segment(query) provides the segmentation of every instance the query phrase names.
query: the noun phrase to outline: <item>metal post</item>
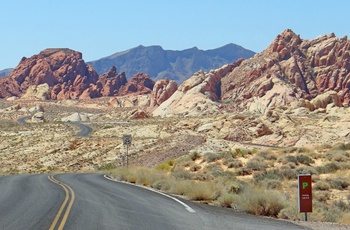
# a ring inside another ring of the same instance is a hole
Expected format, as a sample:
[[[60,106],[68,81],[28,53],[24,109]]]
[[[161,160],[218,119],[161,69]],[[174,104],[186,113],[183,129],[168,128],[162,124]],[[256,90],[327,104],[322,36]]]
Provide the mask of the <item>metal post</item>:
[[[305,212],[304,215],[304,221],[307,221],[307,212]]]
[[[126,166],[128,169],[128,146],[130,145],[126,145]]]

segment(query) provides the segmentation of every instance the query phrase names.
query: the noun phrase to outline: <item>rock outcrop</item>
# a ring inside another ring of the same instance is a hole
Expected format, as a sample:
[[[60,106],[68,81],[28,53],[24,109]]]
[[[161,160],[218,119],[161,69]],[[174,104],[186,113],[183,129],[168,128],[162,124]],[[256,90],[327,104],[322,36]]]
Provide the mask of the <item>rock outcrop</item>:
[[[46,83],[38,85],[33,85],[29,86],[27,90],[23,96],[20,98],[25,99],[31,99],[48,100],[50,97],[50,88],[48,84]]]
[[[334,34],[326,35],[318,37],[312,40],[303,40],[292,31],[288,29],[278,36],[265,51],[247,60],[241,60],[236,62],[237,67],[230,73],[222,79],[222,100],[231,102],[239,109],[246,109],[265,112],[266,108],[281,105],[288,105],[292,102],[300,99],[311,100],[328,91],[334,91],[338,95],[341,102],[347,104],[350,102],[350,42],[347,37],[341,38],[336,38]]]
[[[155,84],[153,88],[151,106],[158,106],[171,97],[171,95],[175,93],[178,88],[177,84],[175,81],[167,79],[158,80]]]
[[[155,83],[150,77],[148,74],[141,73],[139,72],[132,77],[128,83],[121,87],[118,93],[118,96],[131,95],[136,96],[134,95],[139,95],[148,94],[152,93],[153,88]]]
[[[68,49],[47,49],[29,58],[23,58],[19,64],[11,73],[8,77],[0,78],[0,97],[23,96],[25,98],[48,99],[86,99],[104,96],[113,96],[118,94],[118,90],[127,83],[125,73],[118,74],[114,66],[106,73],[99,76],[93,68],[85,63],[80,52],[75,51]]]
[[[175,93],[173,93],[171,97],[160,105],[160,106],[153,111],[153,116],[171,116],[176,114],[191,115],[195,115],[208,113],[211,114],[217,112],[220,107],[221,91],[221,78],[227,74],[234,67],[231,65],[227,65],[217,70],[213,70],[208,73],[201,71],[197,72],[190,78],[181,84]]]

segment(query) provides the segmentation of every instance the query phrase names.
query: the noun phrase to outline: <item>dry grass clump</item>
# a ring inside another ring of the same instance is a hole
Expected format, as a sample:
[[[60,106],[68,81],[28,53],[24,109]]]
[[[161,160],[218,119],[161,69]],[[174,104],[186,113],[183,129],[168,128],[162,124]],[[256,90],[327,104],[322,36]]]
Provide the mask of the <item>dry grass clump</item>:
[[[237,205],[241,208],[249,213],[256,215],[269,216],[273,217],[277,217],[279,213],[282,209],[286,207],[285,199],[282,194],[276,191],[262,189],[251,187],[250,189],[245,189],[243,193],[237,198]]]
[[[234,208],[234,204],[236,199],[237,199],[237,195],[228,193],[229,194],[225,194],[221,196],[217,199],[217,203],[222,207],[227,208]]]
[[[313,188],[317,190],[326,191],[330,189],[331,188],[328,182],[324,181],[318,181],[318,182],[314,184]]]

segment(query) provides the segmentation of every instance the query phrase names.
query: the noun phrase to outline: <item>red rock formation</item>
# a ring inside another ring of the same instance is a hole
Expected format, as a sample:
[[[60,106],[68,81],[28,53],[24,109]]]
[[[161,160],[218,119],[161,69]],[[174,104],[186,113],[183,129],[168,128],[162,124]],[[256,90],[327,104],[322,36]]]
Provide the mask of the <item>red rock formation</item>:
[[[118,93],[118,96],[131,95],[137,95],[148,94],[152,93],[152,90],[154,86],[155,82],[150,78],[148,74],[141,73],[137,73],[132,77],[128,83],[127,83],[122,87],[120,89]]]
[[[293,100],[301,98],[310,100],[327,91],[332,90],[337,92],[342,102],[349,103],[350,99],[350,42],[346,37],[339,39],[333,34],[321,36],[312,40],[303,40],[291,30],[285,30],[282,34],[278,35],[268,48],[260,54],[256,54],[253,58],[242,61],[235,62],[236,67],[227,76],[222,79],[222,99],[232,101],[239,105],[247,105],[250,101],[259,99],[265,96],[267,105],[272,106],[279,104],[288,104]]]
[[[118,75],[114,66],[106,73],[100,76],[96,72],[91,66],[85,64],[81,53],[68,49],[47,49],[29,58],[23,58],[19,64],[7,78],[0,79],[0,97],[19,96],[25,93],[29,86],[47,83],[50,88],[50,99],[86,99],[104,96],[110,96],[117,95],[118,91],[127,81],[124,73]]]
[[[166,78],[158,81],[154,84],[152,95],[153,95],[152,99],[151,106],[157,106],[159,105],[168,99],[178,88],[177,83],[174,81],[170,80]]]

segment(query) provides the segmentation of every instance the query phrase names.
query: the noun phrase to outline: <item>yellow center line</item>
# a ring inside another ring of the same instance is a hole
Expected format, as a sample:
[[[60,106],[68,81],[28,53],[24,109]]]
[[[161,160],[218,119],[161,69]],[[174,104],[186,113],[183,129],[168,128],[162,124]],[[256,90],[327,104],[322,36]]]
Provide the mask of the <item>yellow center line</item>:
[[[54,230],[59,220],[62,215],[62,213],[66,206],[69,199],[69,192],[70,190],[71,196],[71,198],[67,208],[62,219],[60,224],[58,228],[58,230],[62,230],[63,229],[69,214],[75,199],[75,194],[72,188],[71,188],[67,185],[57,180],[52,176],[48,176],[48,179],[54,183],[60,185],[65,191],[65,198],[56,216],[49,229],[50,230]]]

